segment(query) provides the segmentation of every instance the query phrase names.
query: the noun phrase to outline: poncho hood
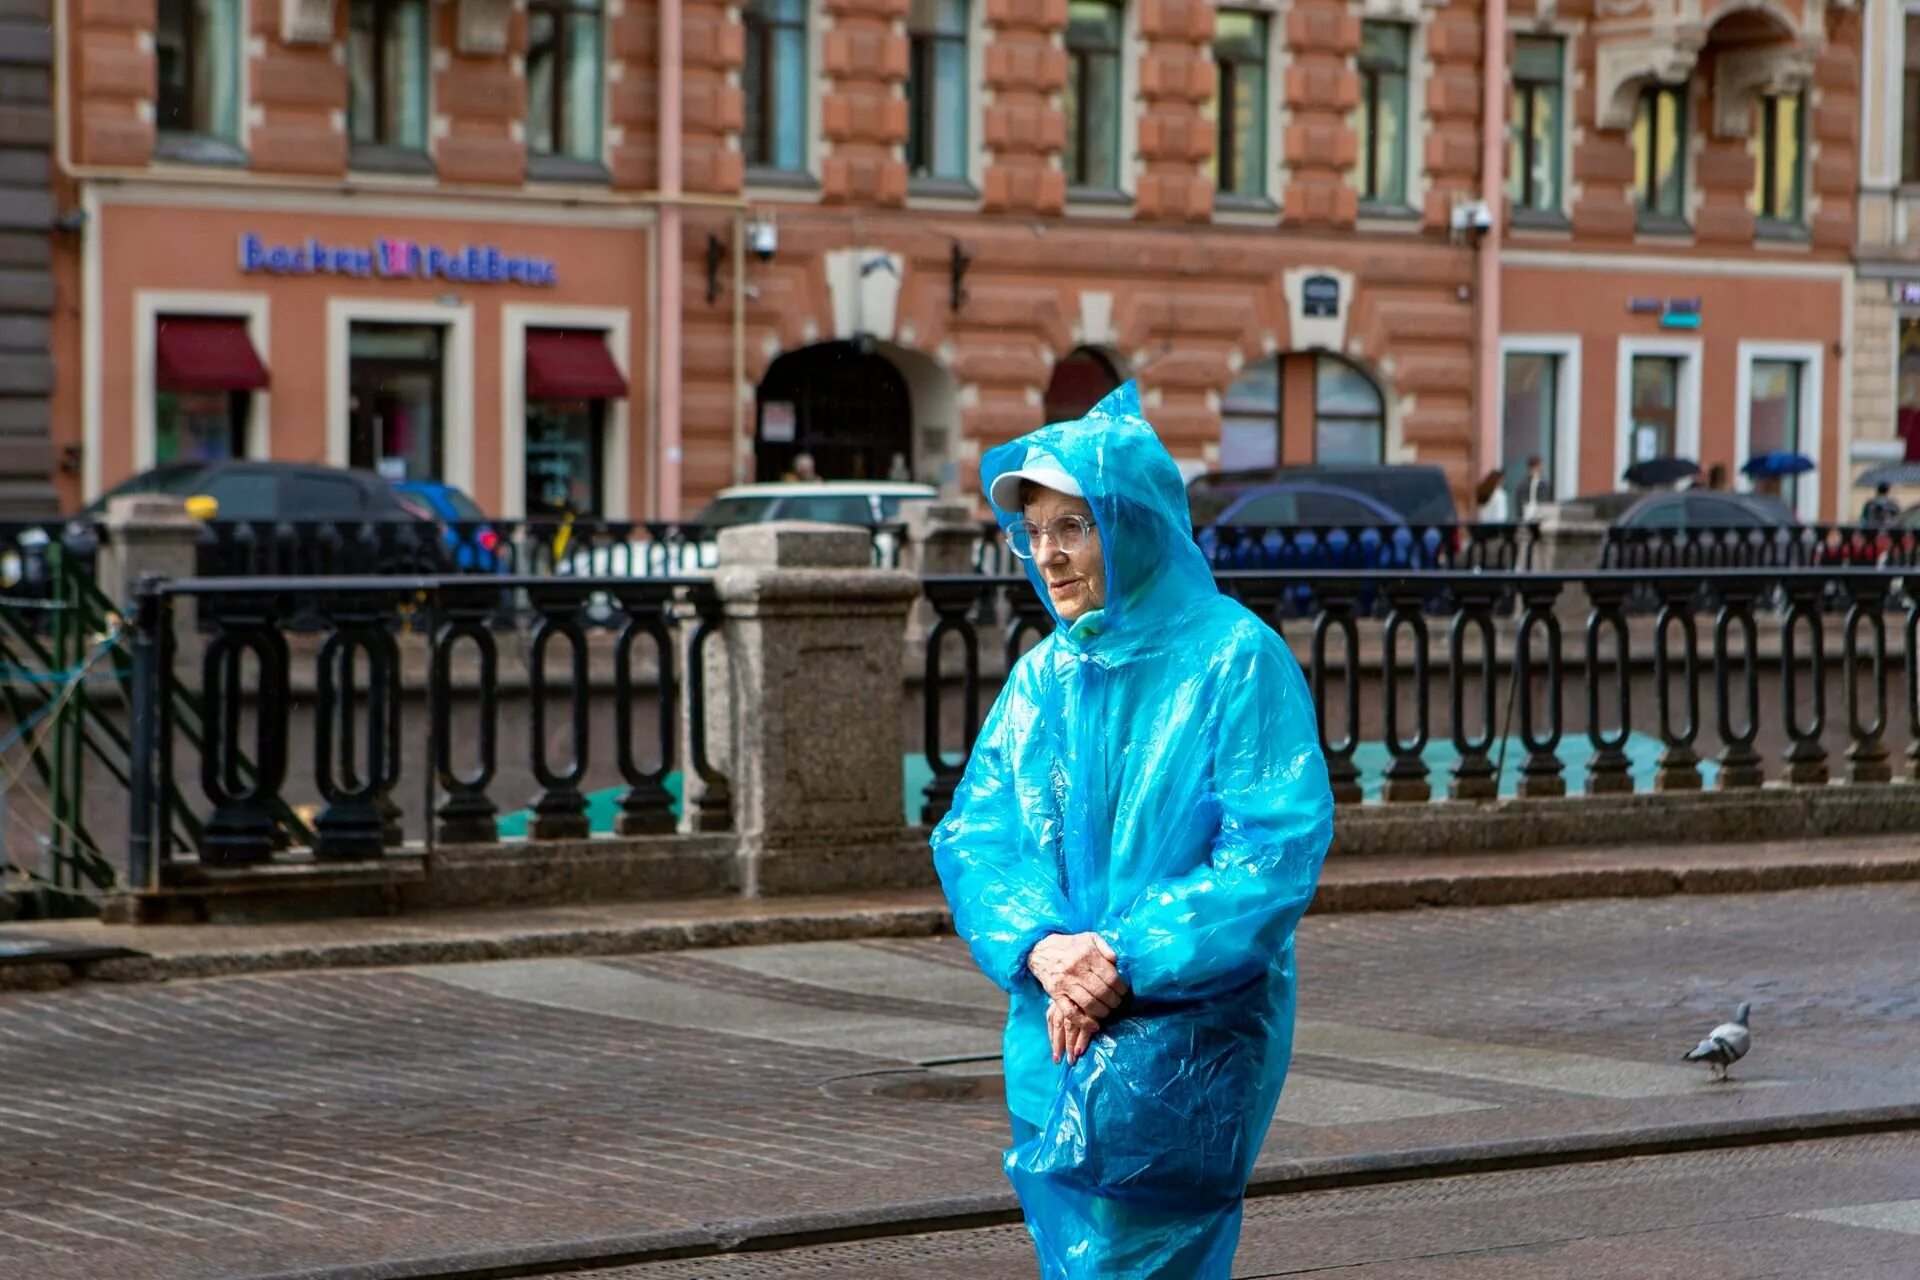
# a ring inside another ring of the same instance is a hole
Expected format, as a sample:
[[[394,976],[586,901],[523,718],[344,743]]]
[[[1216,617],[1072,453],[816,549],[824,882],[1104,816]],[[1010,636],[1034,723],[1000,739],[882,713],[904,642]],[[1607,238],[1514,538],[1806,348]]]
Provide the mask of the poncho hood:
[[[1100,532],[1106,569],[1106,607],[1062,633],[1067,643],[1104,662],[1122,662],[1172,641],[1178,616],[1218,595],[1210,567],[1194,541],[1185,484],[1177,465],[1143,415],[1135,382],[1128,382],[1112,392],[1083,417],[1046,426],[988,452],[981,465],[982,490],[990,495],[999,476],[1022,469],[1036,453],[1055,459],[1082,489]],[[1036,565],[1025,561],[1025,572],[1056,622],[1061,621]],[[1023,514],[992,503],[997,522],[1003,527]]]

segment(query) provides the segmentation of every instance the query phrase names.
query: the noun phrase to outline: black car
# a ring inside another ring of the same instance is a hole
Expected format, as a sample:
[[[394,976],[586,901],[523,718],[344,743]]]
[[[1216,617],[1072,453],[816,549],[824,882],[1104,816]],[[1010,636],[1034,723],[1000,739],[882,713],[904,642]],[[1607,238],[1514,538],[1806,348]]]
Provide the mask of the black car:
[[[136,475],[99,498],[82,512],[82,519],[102,516],[110,498],[133,493],[210,499],[214,505],[201,556],[201,573],[302,576],[315,574],[444,573],[456,571],[437,525],[404,502],[392,485],[372,472],[307,463],[248,460],[167,464]]]
[[[1279,484],[1310,484],[1354,491],[1394,511],[1411,526],[1445,526],[1457,523],[1457,509],[1444,471],[1439,467],[1420,464],[1313,464],[1210,473],[1195,478],[1187,488],[1195,527],[1211,526],[1225,510],[1247,494]]]

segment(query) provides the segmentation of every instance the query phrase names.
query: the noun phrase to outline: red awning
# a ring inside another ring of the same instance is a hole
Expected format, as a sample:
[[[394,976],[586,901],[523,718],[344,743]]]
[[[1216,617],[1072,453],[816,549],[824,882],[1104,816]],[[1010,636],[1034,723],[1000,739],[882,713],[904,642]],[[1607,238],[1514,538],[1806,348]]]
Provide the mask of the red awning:
[[[628,395],[628,383],[610,357],[604,332],[589,330],[530,329],[526,336],[526,397],[531,400],[621,399]]]
[[[189,317],[163,316],[158,320],[156,338],[156,385],[159,390],[183,392],[200,391],[250,391],[268,387],[269,374],[251,342],[243,319],[226,317]]]

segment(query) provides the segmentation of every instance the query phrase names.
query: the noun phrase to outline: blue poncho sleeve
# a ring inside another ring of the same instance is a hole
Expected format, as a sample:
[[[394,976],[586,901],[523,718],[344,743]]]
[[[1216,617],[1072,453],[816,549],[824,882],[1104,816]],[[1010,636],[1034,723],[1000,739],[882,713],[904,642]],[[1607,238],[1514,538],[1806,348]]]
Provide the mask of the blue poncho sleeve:
[[[1199,999],[1238,987],[1262,974],[1287,942],[1311,900],[1332,832],[1333,802],[1308,691],[1297,662],[1276,638],[1235,657],[1219,686],[1223,700],[1212,751],[1212,792],[1219,809],[1219,827],[1207,861],[1189,872],[1150,883],[1102,933],[1118,955],[1123,978],[1141,999],[1176,1001]]]
[[[985,974],[1010,994],[1021,985],[1034,983],[1025,966],[1033,946],[1051,933],[1066,932],[1067,905],[1050,868],[1040,865],[1024,838],[1021,810],[1010,756],[1015,718],[1030,713],[1022,663],[989,714],[955,794],[953,808],[931,837],[935,866],[954,914],[954,927]]]

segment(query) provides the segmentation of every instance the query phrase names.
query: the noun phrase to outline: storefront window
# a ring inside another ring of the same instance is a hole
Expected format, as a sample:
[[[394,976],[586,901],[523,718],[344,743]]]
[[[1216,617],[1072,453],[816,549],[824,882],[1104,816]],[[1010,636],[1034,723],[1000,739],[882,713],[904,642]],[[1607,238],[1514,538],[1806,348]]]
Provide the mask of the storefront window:
[[[525,513],[531,518],[599,517],[604,514],[604,426],[606,402],[602,400],[530,402],[527,412]]]
[[[1333,356],[1320,356],[1315,363],[1315,460],[1322,463],[1379,463],[1384,461],[1385,420],[1383,398],[1374,383],[1360,370]]]
[[[1514,352],[1505,357],[1502,439],[1503,482],[1512,500],[1510,508],[1516,515],[1523,511],[1522,494],[1530,458],[1539,457],[1545,477],[1555,476],[1560,357],[1550,353]]]
[[[245,392],[197,391],[161,391],[156,394],[154,457],[155,466],[184,461],[217,461],[245,456],[246,423],[252,397]]]
[[[443,330],[440,326],[354,323],[350,335],[350,465],[374,471],[389,480],[439,480],[442,466]]]
[[[1797,454],[1801,452],[1801,390],[1804,367],[1801,362],[1789,360],[1755,360],[1749,368],[1749,457],[1771,453]],[[1811,481],[1811,476],[1790,476],[1763,480],[1756,485],[1764,491],[1771,491],[1796,510],[1801,483]]]
[[[180,461],[210,461],[247,457],[247,436],[253,393],[267,388],[270,380],[242,317],[212,315],[163,315],[156,317],[153,339],[154,378],[153,461],[157,466]]]
[[[1920,461],[1920,316],[1906,316],[1901,319],[1899,327],[1899,343],[1897,429],[1900,437],[1905,443],[1905,461]]]
[[[1681,361],[1678,357],[1635,356],[1632,365],[1632,438],[1630,442],[1630,461],[1637,462],[1676,455],[1677,426]]]

